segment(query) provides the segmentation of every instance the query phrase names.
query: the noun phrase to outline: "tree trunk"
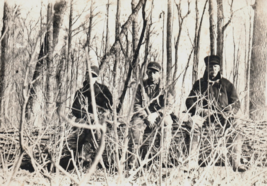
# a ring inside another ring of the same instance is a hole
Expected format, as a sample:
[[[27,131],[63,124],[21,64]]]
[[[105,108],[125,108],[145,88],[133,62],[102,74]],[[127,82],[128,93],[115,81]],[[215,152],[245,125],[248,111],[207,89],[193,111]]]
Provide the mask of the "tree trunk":
[[[55,83],[53,77],[54,72],[53,55],[53,45],[54,47],[53,38],[53,4],[51,3],[49,3],[47,9],[47,25],[48,23],[47,30],[47,73],[47,79],[46,83],[47,83],[46,106],[46,110],[49,118],[50,118],[54,109],[54,89],[56,85],[56,81]]]
[[[137,48],[138,42],[138,16],[136,16],[133,18],[132,25],[132,54],[134,54]],[[136,60],[136,64],[137,64],[135,67],[134,65],[132,76],[133,74],[133,78],[137,80],[138,74],[138,67],[137,69],[138,62],[138,58]],[[138,2],[138,0],[132,0],[131,4],[132,6],[132,13],[134,12],[134,8],[135,9]]]
[[[120,52],[118,49],[115,54],[115,62],[113,72],[114,72],[113,91],[113,110],[114,120],[116,124],[117,118],[117,106],[118,92],[119,74],[118,69],[118,65],[120,61]],[[119,147],[118,144],[119,142],[117,130],[117,125],[115,125],[113,126],[115,138],[115,153],[116,151],[115,157],[117,165],[119,176],[120,178],[122,175],[122,167],[120,163],[119,154],[119,150],[118,152]],[[117,10],[116,15],[115,30],[115,34],[116,40],[119,36],[120,30],[120,21],[121,5],[121,1],[119,0],[117,0]]]
[[[100,72],[100,76],[101,76],[106,67],[107,63],[110,59],[116,52],[116,51],[120,49],[119,39],[121,41],[122,41],[124,36],[126,35],[126,33],[132,22],[135,17],[145,2],[145,0],[140,0],[133,12],[128,18],[127,20],[122,27],[119,37],[120,38],[116,40],[112,46],[109,52],[104,55],[101,61],[100,68],[99,66]]]
[[[6,66],[7,55],[8,49],[9,30],[8,22],[9,24],[10,14],[10,8],[7,2],[4,2],[4,8],[3,19],[3,23],[1,35],[2,40],[1,41],[1,61],[0,78],[1,78],[0,83],[0,115],[3,116],[5,115],[4,108],[4,96],[6,84],[5,80]],[[1,126],[2,120],[1,122],[0,120],[0,128]]]
[[[74,80],[73,76],[74,72],[72,68],[71,52],[72,46],[72,24],[73,6],[73,0],[70,0],[70,5],[69,20],[68,33],[67,54],[66,58],[67,72],[67,77],[66,84],[67,88],[66,99],[66,101],[68,96],[70,98],[67,104],[69,108],[71,108],[72,102],[72,97],[74,89],[74,85],[75,83],[73,82]]]
[[[217,56],[219,56],[221,60],[221,74],[223,71],[223,53],[224,37],[223,27],[224,25],[224,21],[223,4],[223,0],[217,0]]]
[[[212,55],[216,55],[216,35],[217,35],[216,31],[215,12],[215,5],[214,0],[209,0],[209,13],[210,29],[210,54]]]
[[[196,19],[195,37],[194,42],[194,52],[193,65],[192,80],[193,85],[198,78],[198,70],[199,58],[200,40],[201,32],[202,28],[202,24],[205,12],[207,5],[208,0],[206,0],[201,17],[199,24],[198,21],[199,18]],[[196,17],[198,17],[198,1],[196,0],[195,4],[196,8]]]
[[[253,40],[252,49],[252,58],[250,72],[250,118],[260,120],[266,119],[267,113],[267,92],[266,87],[267,79],[266,81],[267,75],[266,65],[267,57],[266,53],[267,49],[267,26],[266,19],[267,13],[266,9],[267,5],[267,0],[256,0],[256,4],[254,22]]]
[[[251,7],[251,9],[249,13],[249,36],[248,41],[247,50],[246,73],[246,84],[245,88],[246,92],[245,111],[245,115],[249,115],[250,105],[250,100],[249,96],[250,92],[250,77],[251,59],[252,44],[253,34],[253,17],[254,11]]]
[[[138,22],[138,16],[136,16],[133,18],[132,25],[132,47],[133,55],[135,51],[138,43],[138,28],[137,30]],[[134,12],[134,8],[135,9],[138,2],[137,0],[132,0],[132,12]]]
[[[173,0],[168,0],[167,19],[167,38],[166,42],[167,58],[167,85],[171,84],[172,82],[172,26],[173,14],[172,12]]]
[[[47,32],[45,37],[44,42],[41,46],[41,48],[33,77],[33,86],[31,89],[31,96],[28,103],[27,107],[28,107],[27,111],[28,119],[34,117],[35,121],[35,125],[42,126],[42,119],[43,111],[45,110],[47,114],[51,115],[53,111],[52,107],[55,107],[55,96],[58,90],[57,82],[56,77],[56,68],[58,65],[59,61],[53,61],[53,55],[54,49],[58,42],[58,38],[61,24],[63,20],[62,17],[67,3],[63,0],[59,0],[55,2],[54,11],[54,16],[53,13],[53,4],[51,3],[48,4],[47,15]],[[46,92],[46,104],[44,104],[44,92]],[[47,71],[45,70],[47,64]]]
[[[110,4],[109,0],[108,1],[108,2],[106,6],[107,10],[106,17],[107,15],[106,26],[106,34],[105,49],[105,54],[106,54],[109,48],[109,8]]]
[[[45,108],[44,100],[45,84],[45,70],[44,70],[46,65],[45,61],[45,57],[47,49],[47,33],[46,33],[43,41],[40,40],[40,51],[38,56],[38,60],[36,64],[32,79],[32,86],[30,90],[30,96],[28,101],[27,106],[26,116],[27,120],[34,119],[34,126],[41,126],[43,121],[43,117]],[[42,8],[42,6],[41,5],[40,16],[40,31],[43,32]]]
[[[195,29],[194,47],[194,52],[193,65],[192,80],[192,84],[196,83],[195,82],[198,78],[198,71],[199,55],[199,45],[200,35],[198,35],[199,20],[199,16],[198,1],[196,0],[195,3],[196,18]]]
[[[120,51],[118,51],[120,50],[116,51],[115,56],[115,62],[113,70],[114,73],[113,86],[116,92],[117,91],[118,91],[117,89],[118,87],[116,83],[118,83],[118,77],[117,73],[118,69],[118,65],[120,56]],[[120,29],[120,13],[121,1],[119,0],[117,0],[117,11],[116,15],[115,30],[115,35],[116,39],[115,40],[119,37]]]
[[[94,3],[94,1],[92,0],[91,2],[90,11],[89,24],[87,36],[87,41],[86,46],[88,46],[88,54],[90,54],[91,44],[91,37],[92,33],[93,21],[94,16],[93,12],[94,8],[93,9]],[[86,66],[87,71],[89,71],[88,67]]]
[[[126,93],[128,89],[128,85],[132,76],[132,72],[134,67],[137,65],[137,61],[142,42],[144,38],[146,28],[147,24],[147,22],[143,17],[143,26],[142,30],[138,43],[137,47],[133,55],[133,59],[130,65],[129,66],[129,71],[128,69],[127,75],[121,95],[119,99],[120,100],[117,111],[120,112]],[[110,57],[113,52],[112,53],[112,48],[114,48],[115,52],[118,47],[115,46],[118,45],[118,41],[122,39],[122,34],[127,32],[126,31],[125,28],[129,27],[130,23],[131,23],[135,16],[137,16],[137,13],[142,6],[142,12],[144,15],[144,11],[146,4],[146,0],[142,1],[143,0],[140,0],[138,4],[135,8],[131,15],[123,26],[118,39],[119,40],[115,41],[115,42],[110,50],[111,50],[111,52],[108,57]],[[105,60],[107,59],[105,55],[104,57],[105,57],[104,61]],[[127,34],[123,34],[125,35]]]

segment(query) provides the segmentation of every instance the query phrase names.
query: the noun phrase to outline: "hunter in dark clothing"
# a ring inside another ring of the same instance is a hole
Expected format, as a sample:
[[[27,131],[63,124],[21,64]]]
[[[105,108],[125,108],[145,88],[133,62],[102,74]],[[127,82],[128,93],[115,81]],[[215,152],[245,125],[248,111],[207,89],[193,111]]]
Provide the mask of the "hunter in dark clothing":
[[[91,96],[90,85],[88,81],[84,81],[83,86],[80,90],[76,91],[73,104],[72,107],[72,111],[73,115],[77,118],[86,118],[86,112],[85,108],[82,108],[83,105],[87,105],[85,100],[87,99],[88,105],[88,113],[93,113],[91,102]],[[95,82],[94,87],[96,104],[98,112],[99,111],[103,111],[105,112],[109,110],[111,111],[111,107],[113,103],[112,100],[112,95],[109,90],[106,86],[97,82]]]
[[[210,125],[215,123],[220,124],[228,128],[233,121],[234,120],[232,116],[238,112],[240,108],[240,102],[237,95],[236,90],[233,84],[228,80],[222,77],[220,71],[220,57],[212,55],[211,56],[207,56],[204,60],[206,64],[206,69],[203,78],[195,82],[191,91],[186,101],[186,105],[189,112],[192,116],[196,115],[204,119],[204,125]],[[240,163],[241,154],[242,138],[241,136],[237,136],[236,141],[237,145],[234,145],[233,150],[235,154],[233,166],[234,170],[239,169],[243,169]],[[195,134],[197,135],[193,135],[191,148],[191,152],[196,153],[199,140],[199,134]],[[193,167],[197,166],[198,158],[197,160],[192,161]],[[196,120],[195,123],[199,123]]]
[[[173,102],[174,104],[173,96],[170,92],[164,97],[164,92],[160,82],[161,74],[161,66],[156,62],[150,62],[147,67],[147,71],[148,79],[144,81],[143,85],[140,84],[137,89],[134,106],[134,115],[131,121],[132,126],[131,129],[131,136],[134,144],[131,150],[137,153],[139,146],[143,143],[143,139],[144,133],[151,133],[155,126],[160,125],[163,119],[164,125],[164,135],[163,139],[164,141],[163,154],[165,159],[166,159],[170,145],[172,135],[171,131],[173,122],[171,115],[173,108]],[[133,159],[130,163],[132,166],[136,164]]]
[[[203,77],[195,82],[191,91],[186,101],[187,108],[192,115],[193,116],[196,112],[196,108],[202,108],[200,112],[205,112],[205,109],[210,109],[217,112],[215,113],[223,113],[223,112],[236,114],[240,108],[240,102],[237,95],[236,90],[233,84],[228,80],[222,77],[219,70],[214,78],[210,78],[208,73],[209,73],[207,68]],[[205,61],[210,60],[210,66],[219,65],[218,61],[217,56],[211,56],[211,58],[205,58]],[[203,115],[207,115],[207,113],[197,113]],[[222,116],[220,121],[224,123]],[[214,119],[211,115],[211,120],[215,120]],[[212,71],[212,69],[209,70]]]
[[[86,79],[83,84],[83,86],[80,90],[76,91],[72,108],[72,113],[77,119],[75,120],[84,123],[88,123],[88,114],[92,123],[93,123],[93,117],[90,117],[91,114],[93,113],[91,97],[91,93],[89,81],[89,76],[86,72]],[[104,85],[96,82],[99,72],[98,67],[92,65],[91,69],[92,77],[92,82],[94,85],[95,98],[97,110],[97,113],[100,124],[104,123],[107,116],[110,113],[113,102],[112,99],[112,95],[108,88]],[[86,161],[91,161],[91,156],[90,151],[91,149],[96,150],[93,140],[93,134],[95,132],[84,128],[82,133],[79,137],[79,143],[78,147],[80,154],[80,158],[82,158]]]

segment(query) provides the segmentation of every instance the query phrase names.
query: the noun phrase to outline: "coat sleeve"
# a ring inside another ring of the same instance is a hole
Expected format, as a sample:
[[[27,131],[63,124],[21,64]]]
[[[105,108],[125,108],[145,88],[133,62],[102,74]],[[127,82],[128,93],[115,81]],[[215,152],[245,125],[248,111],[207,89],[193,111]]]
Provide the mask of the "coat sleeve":
[[[195,82],[191,91],[190,92],[190,93],[187,99],[186,100],[186,106],[190,114],[191,113],[193,115],[195,114],[196,110],[197,94],[198,91],[199,93],[199,82],[200,84],[199,80]]]
[[[72,107],[72,114],[77,118],[84,118],[86,113],[85,109],[81,107],[83,106],[82,105],[86,104],[85,103],[85,100],[83,99],[85,99],[83,95],[80,91],[79,89],[78,92],[77,90],[74,97],[74,101]]]
[[[108,87],[105,87],[105,92],[104,90],[107,101],[106,106],[111,112],[112,108],[113,102],[113,97],[110,91],[109,91]]]
[[[236,90],[233,84],[231,83],[230,83],[227,89],[228,98],[228,102],[230,107],[228,110],[230,111],[231,109],[235,115],[236,114],[240,108],[240,102],[238,97],[237,94]]]
[[[173,92],[169,91],[168,92],[166,100],[166,104],[164,108],[163,106],[160,110],[157,111],[160,112],[163,114],[165,112],[166,115],[170,115],[173,111],[174,105],[174,99]],[[164,104],[164,101],[163,102]]]
[[[134,105],[134,109],[135,115],[141,117],[141,118],[145,118],[147,115],[146,110],[145,112],[145,108],[143,108],[142,103],[142,98],[143,100],[142,94],[141,85],[138,85],[138,87],[136,93]]]

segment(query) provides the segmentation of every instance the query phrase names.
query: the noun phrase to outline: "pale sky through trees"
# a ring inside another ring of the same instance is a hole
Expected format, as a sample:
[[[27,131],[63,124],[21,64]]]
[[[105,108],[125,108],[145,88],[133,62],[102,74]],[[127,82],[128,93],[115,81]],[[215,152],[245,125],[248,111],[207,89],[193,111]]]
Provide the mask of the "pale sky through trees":
[[[233,59],[239,60],[238,72],[240,78],[245,77],[246,70],[244,61],[246,60],[245,58],[246,48],[249,37],[249,28],[250,24],[249,19],[249,15],[253,15],[252,12],[251,4],[253,4],[253,0],[234,0],[233,8],[234,14],[231,23],[227,28],[225,32],[224,53],[224,67],[226,68],[224,76],[232,81],[233,79]],[[178,75],[183,74],[190,53],[192,49],[192,42],[194,41],[195,25],[195,1],[191,0],[190,7],[190,15],[184,20],[183,29],[180,41],[178,55]],[[157,54],[157,59],[148,59],[161,61],[162,38],[162,16],[160,19],[160,14],[163,10],[165,13],[165,24],[166,26],[167,6],[167,1],[159,0],[154,0],[153,17],[153,36],[151,37],[152,47],[152,52]],[[95,12],[100,12],[94,19],[94,25],[92,33],[92,37],[95,41],[91,43],[94,47],[101,45],[101,40],[106,31],[106,6],[107,0],[95,0]],[[9,5],[16,4],[20,5],[21,17],[25,17],[28,15],[27,21],[31,22],[35,22],[39,20],[41,2],[43,2],[43,17],[46,13],[46,8],[47,0],[8,0]],[[204,57],[209,55],[209,23],[208,8],[207,6],[203,22],[200,42],[199,69],[199,79],[203,74],[204,68]],[[88,18],[87,25],[89,21],[89,17],[91,1],[89,0],[73,0],[74,17],[73,15],[74,20],[83,10],[85,11],[73,26],[73,30],[76,28]],[[114,41],[116,6],[116,0],[110,0],[109,39],[110,45],[112,45]],[[131,0],[122,0],[121,5],[121,26],[131,13]],[[173,10],[173,47],[178,33],[178,19],[176,6],[174,2]],[[184,92],[186,96],[191,88],[191,73],[192,63],[191,61],[186,78],[187,83]],[[74,45],[81,41],[85,42],[86,38],[86,30],[74,36],[73,41]],[[225,23],[227,22],[230,16],[230,1],[226,0],[224,6]],[[66,34],[65,30],[68,26],[69,1],[64,19],[64,23],[61,32]],[[240,79],[237,88],[242,100],[242,96],[245,86]],[[182,14],[185,14],[187,10],[187,0],[182,0]],[[202,13],[205,0],[199,0],[199,14]],[[141,31],[142,23],[141,13],[139,11],[139,23],[140,27],[139,32],[139,36]],[[152,0],[148,0],[147,14],[150,10]],[[144,46],[142,46],[140,53],[141,59],[144,54]],[[181,77],[178,81],[178,88],[180,86],[182,79]],[[1,0],[1,13],[3,8],[3,0]],[[166,47],[165,49],[165,62],[166,60]],[[233,41],[235,41],[235,53]],[[63,38],[64,34],[58,38]],[[165,42],[166,40],[166,32],[165,34]],[[173,48],[173,56],[175,51]],[[2,28],[2,21],[0,25]]]

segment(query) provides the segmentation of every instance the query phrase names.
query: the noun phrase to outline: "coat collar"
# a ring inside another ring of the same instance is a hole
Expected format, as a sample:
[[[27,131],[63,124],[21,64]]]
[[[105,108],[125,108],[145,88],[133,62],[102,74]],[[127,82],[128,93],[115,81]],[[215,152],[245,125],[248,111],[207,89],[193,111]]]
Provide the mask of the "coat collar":
[[[82,86],[83,91],[86,91],[90,90],[90,86],[89,82],[85,80],[83,83],[83,88]],[[96,81],[94,84],[94,88],[95,90],[99,87],[99,83]]]

